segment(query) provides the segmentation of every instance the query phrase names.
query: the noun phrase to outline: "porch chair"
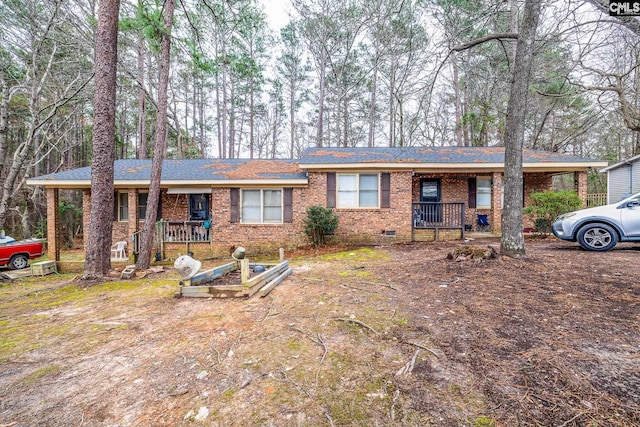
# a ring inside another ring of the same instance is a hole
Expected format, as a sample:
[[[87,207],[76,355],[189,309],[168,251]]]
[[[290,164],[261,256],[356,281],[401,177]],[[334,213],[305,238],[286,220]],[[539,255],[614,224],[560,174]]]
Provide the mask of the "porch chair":
[[[126,250],[127,242],[125,241],[121,241],[114,243],[111,247],[111,259],[116,260],[125,260],[127,259]]]
[[[478,231],[489,232],[491,231],[491,227],[489,222],[488,219],[488,215],[484,214],[478,214],[477,217],[477,229]]]

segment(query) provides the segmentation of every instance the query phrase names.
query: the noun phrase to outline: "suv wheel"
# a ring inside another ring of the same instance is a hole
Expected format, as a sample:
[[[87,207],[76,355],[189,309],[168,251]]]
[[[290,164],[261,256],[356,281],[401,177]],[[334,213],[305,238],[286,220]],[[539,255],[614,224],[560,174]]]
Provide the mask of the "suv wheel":
[[[577,237],[578,242],[583,249],[594,251],[607,251],[613,248],[618,243],[618,237],[616,231],[610,226],[606,224],[600,224],[596,223],[586,225],[579,230]]]

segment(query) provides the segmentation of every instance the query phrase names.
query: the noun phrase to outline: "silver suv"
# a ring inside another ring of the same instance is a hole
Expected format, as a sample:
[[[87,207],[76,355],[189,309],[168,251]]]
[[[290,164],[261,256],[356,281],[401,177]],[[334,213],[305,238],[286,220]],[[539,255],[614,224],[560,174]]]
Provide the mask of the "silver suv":
[[[595,251],[606,251],[611,249],[619,242],[631,242],[640,241],[640,192],[616,203],[567,213],[559,216],[553,223],[552,230],[555,236],[561,239],[578,242],[583,249]]]

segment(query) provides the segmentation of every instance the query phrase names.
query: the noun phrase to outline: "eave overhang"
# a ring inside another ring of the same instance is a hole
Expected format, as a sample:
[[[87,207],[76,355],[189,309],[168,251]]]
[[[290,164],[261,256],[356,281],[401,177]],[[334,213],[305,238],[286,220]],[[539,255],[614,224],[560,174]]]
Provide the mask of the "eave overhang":
[[[186,180],[163,180],[160,185],[162,189],[177,187],[210,188],[214,187],[218,188],[241,187],[303,187],[308,185],[308,179],[247,179],[245,180],[240,179],[236,180],[214,180],[208,181],[196,180],[192,181]],[[88,180],[50,180],[28,179],[26,185],[41,186],[47,188],[74,189],[86,189],[91,187],[91,182]],[[115,180],[113,184],[114,189],[141,188],[149,189],[150,183],[148,180]]]
[[[470,163],[404,163],[372,162],[370,163],[301,163],[300,168],[304,170],[313,171],[356,171],[360,170],[377,171],[408,171],[422,173],[436,173],[467,172],[471,173],[478,172],[487,172],[491,171],[500,172],[504,171],[504,163],[482,163],[478,162]],[[607,165],[606,161],[591,161],[589,162],[531,162],[523,163],[522,167],[524,172],[563,172],[584,171],[590,168],[599,168]]]

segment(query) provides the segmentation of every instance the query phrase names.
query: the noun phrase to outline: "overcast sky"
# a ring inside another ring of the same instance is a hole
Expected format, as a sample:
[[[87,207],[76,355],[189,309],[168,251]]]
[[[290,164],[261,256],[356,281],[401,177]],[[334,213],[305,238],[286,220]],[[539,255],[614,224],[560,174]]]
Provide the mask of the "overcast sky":
[[[260,0],[260,2],[263,6],[264,10],[267,15],[271,28],[278,32],[282,27],[288,23],[288,19],[287,10],[291,8],[289,0]]]

